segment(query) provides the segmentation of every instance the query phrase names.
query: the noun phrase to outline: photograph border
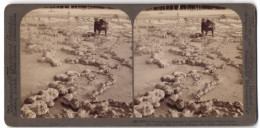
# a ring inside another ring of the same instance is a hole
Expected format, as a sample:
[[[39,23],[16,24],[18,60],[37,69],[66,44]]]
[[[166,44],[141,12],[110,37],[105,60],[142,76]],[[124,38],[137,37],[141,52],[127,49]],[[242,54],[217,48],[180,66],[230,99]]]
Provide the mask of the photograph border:
[[[254,5],[245,3],[227,4],[210,4],[204,3],[199,5],[223,6],[236,12],[240,17],[242,23],[243,33],[243,89],[243,100],[244,114],[240,117],[189,117],[167,118],[75,118],[71,119],[67,118],[57,119],[48,119],[44,118],[28,119],[21,118],[20,110],[21,106],[20,101],[20,28],[22,17],[32,10],[48,6],[69,5],[76,5],[103,6],[123,10],[129,17],[133,26],[135,18],[140,12],[151,7],[168,5],[183,4],[183,3],[153,4],[89,4],[84,3],[80,4],[14,4],[8,5],[5,9],[4,20],[5,42],[4,47],[5,51],[4,58],[4,74],[5,84],[4,82],[5,90],[5,104],[4,102],[5,120],[6,124],[10,126],[247,126],[255,124],[258,118],[257,111],[257,56],[256,15],[256,9]],[[132,37],[133,49],[134,47],[134,31],[132,26]],[[134,69],[132,72],[134,84]],[[134,58],[134,48],[133,51],[133,56]],[[132,64],[134,64],[134,59],[133,59]]]

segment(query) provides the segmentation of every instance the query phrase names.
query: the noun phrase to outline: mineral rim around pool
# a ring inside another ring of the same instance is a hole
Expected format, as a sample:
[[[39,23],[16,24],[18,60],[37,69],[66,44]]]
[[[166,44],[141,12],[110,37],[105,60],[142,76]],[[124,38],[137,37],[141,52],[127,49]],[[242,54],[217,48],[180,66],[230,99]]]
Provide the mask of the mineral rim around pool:
[[[24,16],[21,25],[21,47],[20,51],[21,59],[21,116],[24,118],[107,118],[132,117],[133,112],[130,103],[132,100],[132,60],[131,39],[132,35],[131,22],[126,14],[121,11],[113,9],[50,9],[46,8],[33,10]],[[94,34],[94,17],[103,18],[109,23],[109,28],[106,37],[103,30],[100,35]]]
[[[226,9],[224,10],[185,10],[147,11],[141,12],[135,20],[134,33],[135,42],[134,73],[134,113],[135,117],[232,117],[237,117],[243,115],[243,94],[242,71],[243,64],[242,61],[243,56],[242,45],[242,24],[237,14],[231,10]],[[213,37],[209,31],[207,36],[200,37],[201,29],[201,18],[208,18],[215,23],[216,27]]]

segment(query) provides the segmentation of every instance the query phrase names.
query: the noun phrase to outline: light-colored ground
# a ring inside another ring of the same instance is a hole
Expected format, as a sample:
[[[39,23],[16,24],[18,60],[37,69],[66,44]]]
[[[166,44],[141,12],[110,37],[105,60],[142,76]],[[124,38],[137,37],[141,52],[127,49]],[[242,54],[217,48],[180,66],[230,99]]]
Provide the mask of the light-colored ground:
[[[126,14],[120,10],[84,9],[37,9],[28,13],[23,19],[21,29],[21,47],[20,51],[21,59],[21,102],[23,103],[24,99],[38,92],[38,91],[46,89],[49,83],[53,81],[53,77],[58,74],[71,70],[81,72],[86,69],[97,70],[97,67],[93,66],[78,64],[67,64],[64,60],[69,57],[77,57],[77,55],[68,54],[61,51],[61,47],[68,46],[59,42],[63,42],[66,36],[52,36],[44,34],[37,34],[42,31],[38,29],[33,25],[44,24],[51,28],[49,32],[62,28],[72,34],[74,36],[68,35],[72,38],[77,38],[77,41],[92,45],[98,50],[94,52],[103,52],[102,50],[109,48],[113,50],[117,55],[124,58],[132,63],[130,57],[132,56],[131,47],[131,34],[132,36],[131,22]],[[97,100],[102,100],[113,99],[117,101],[128,102],[128,103],[132,101],[132,69],[123,65],[119,70],[113,70],[111,71],[117,80],[116,84],[106,91],[101,95],[97,96]],[[35,43],[44,44],[45,41],[53,47],[57,54],[57,58],[61,60],[62,66],[54,67],[47,63],[41,63],[37,62],[38,58],[42,57],[43,53],[33,53],[33,54],[25,52],[26,43],[30,42],[30,34],[33,39],[40,41]],[[102,18],[109,22],[109,27],[107,36],[104,35],[104,31],[94,39],[93,38],[83,41],[81,37],[83,33],[94,32],[94,17]],[[84,99],[87,94],[92,92],[95,87],[88,85],[86,81],[80,79],[79,83],[83,90],[78,93],[78,97]],[[61,111],[60,101],[55,101],[57,102],[50,112],[55,113],[59,113],[56,111]],[[108,60],[102,59],[110,64],[116,64],[120,62],[110,58]],[[103,82],[107,79],[100,76],[98,82]],[[113,19],[116,14],[119,18],[117,19]],[[75,16],[79,17],[78,21],[75,20]]]
[[[174,11],[145,11],[140,13],[137,17],[134,24],[134,41],[135,45],[145,45],[154,47],[161,50],[164,54],[163,59],[169,61],[170,66],[163,68],[159,68],[158,65],[152,64],[148,65],[145,61],[149,59],[151,55],[135,56],[134,61],[134,98],[141,96],[146,92],[154,89],[155,84],[160,82],[160,77],[164,75],[168,75],[176,71],[187,73],[192,69],[203,70],[202,67],[186,65],[176,65],[171,63],[172,60],[183,59],[183,56],[175,55],[168,52],[169,49],[182,50],[176,46],[166,45],[171,43],[175,40],[182,44],[197,48],[201,51],[214,56],[216,56],[210,52],[218,48],[225,57],[230,58],[237,64],[242,64],[242,59],[237,59],[235,56],[242,55],[241,51],[236,48],[241,45],[242,31],[242,25],[237,14],[230,10],[184,10],[178,11]],[[39,23],[43,23],[55,29],[62,28],[69,31],[71,38],[76,38],[81,41],[80,35],[89,32],[93,32],[93,17],[104,17],[109,23],[108,37],[105,37],[103,32],[96,38],[83,41],[86,43],[92,44],[97,48],[97,52],[110,48],[121,57],[131,62],[132,51],[131,50],[131,24],[124,12],[116,10],[98,10],[94,9],[90,10],[82,9],[42,9],[29,12],[22,22],[21,33],[21,103],[27,97],[40,91],[46,89],[48,84],[53,81],[53,77],[57,74],[63,73],[69,70],[74,70],[80,72],[86,69],[97,70],[97,67],[78,64],[66,64],[63,60],[69,57],[77,57],[77,56],[62,52],[60,49],[67,45],[60,44],[67,36],[55,36],[43,35],[37,36],[38,31],[34,25]],[[205,95],[201,97],[201,100],[207,100],[215,98],[225,101],[243,101],[243,87],[241,83],[242,75],[238,69],[228,65],[224,70],[218,70],[215,72],[219,75],[220,83],[216,87]],[[132,69],[124,66],[119,69],[110,71],[117,78],[117,83],[108,90],[97,97],[97,100],[113,99],[119,101],[131,102],[133,98],[132,95]],[[38,63],[37,59],[42,57],[42,53],[27,54],[24,50],[26,43],[29,42],[29,33],[41,43],[46,42],[53,45],[54,49],[57,53],[57,57],[62,61],[62,65],[57,67],[52,67],[47,63]],[[201,18],[208,18],[217,24],[214,36],[207,36],[202,38],[198,38],[202,41],[194,42],[191,41],[189,34],[200,33],[200,22]],[[192,85],[193,79],[187,79],[182,85],[183,98],[187,100],[193,100],[192,94],[197,91],[203,88],[203,83],[213,80],[212,76],[204,75],[198,86]],[[80,80],[79,84],[83,89],[77,97],[84,99],[86,93],[90,93],[95,87],[87,85],[85,80]],[[159,109],[156,109],[156,114],[160,115],[166,113],[169,108],[163,100]],[[166,34],[167,31],[173,33],[177,36],[164,38],[148,35],[152,33]],[[217,58],[213,60],[203,56],[200,57],[219,66],[225,62]],[[62,107],[59,100],[49,112],[55,113],[59,113]],[[111,64],[119,63],[115,60],[110,58],[106,61]],[[147,27],[154,27],[153,32]],[[113,18],[116,14],[120,20]],[[226,15],[226,20],[220,17]],[[78,21],[75,20],[75,16],[79,17]]]
[[[26,16],[38,16],[42,17],[46,16],[50,16],[54,18],[59,17],[68,17],[68,13],[69,14],[72,16],[79,16],[83,18],[87,17],[88,18],[99,17],[106,18],[110,18],[116,14],[122,19],[128,19],[128,16],[123,11],[115,9],[80,9],[75,9],[69,8],[71,9],[66,8],[60,9],[54,9],[44,8],[42,9],[36,9],[31,11],[26,14]]]
[[[228,17],[237,19],[238,17],[237,13],[233,11],[228,9],[223,9],[225,10],[164,10],[158,11],[160,10],[144,11],[140,12],[135,20],[142,19],[147,19],[145,20],[154,19],[161,19],[168,20],[172,19],[187,18],[205,17],[207,16],[207,18],[213,17],[217,17],[224,14],[225,15],[230,16]]]
[[[164,54],[163,59],[167,60],[170,65],[164,68],[160,68],[155,64],[146,64],[146,60],[150,58],[151,54],[139,56],[140,55],[135,55],[134,62],[134,98],[144,95],[148,90],[153,90],[156,84],[160,82],[160,77],[164,75],[169,75],[173,72],[182,72],[187,73],[191,70],[202,70],[202,67],[185,65],[176,65],[171,63],[172,60],[183,59],[183,56],[175,55],[167,51],[170,49],[182,50],[175,46],[166,45],[177,40],[177,43],[184,44],[189,47],[194,47],[200,49],[200,51],[207,53],[213,56],[210,52],[219,48],[219,50],[223,56],[230,58],[237,64],[242,64],[242,59],[235,58],[235,57],[243,54],[236,47],[242,45],[242,25],[238,15],[234,11],[230,10],[175,10],[171,11],[142,11],[137,17],[134,24],[134,36],[135,46],[142,45],[153,48],[155,47],[161,50]],[[209,100],[215,98],[225,101],[239,101],[243,102],[243,85],[240,83],[242,79],[242,74],[238,69],[228,65],[224,70],[219,70],[216,72],[219,76],[220,80],[220,84],[215,87],[215,88],[205,95],[201,97],[201,100]],[[192,85],[192,79],[185,80],[181,89],[183,92],[183,98],[187,100],[193,100],[192,95],[195,92],[203,88],[203,83],[211,81],[213,79],[211,76],[203,75],[204,79],[200,80],[201,85],[197,86]],[[207,18],[215,22],[216,26],[213,38],[210,31],[207,36],[203,37],[204,38],[199,37],[200,41],[196,42],[191,41],[190,35],[196,33],[200,33],[201,29],[201,18]],[[161,106],[156,110],[156,114],[160,115],[165,113],[170,108],[163,102]],[[226,63],[225,62],[217,58],[213,60],[201,55],[201,58],[213,63],[217,65]],[[176,35],[175,37],[170,37],[162,38],[150,35],[153,33],[157,33],[157,35],[165,35],[168,31]],[[225,14],[226,19],[221,18]],[[210,40],[214,40],[210,43],[206,43]]]

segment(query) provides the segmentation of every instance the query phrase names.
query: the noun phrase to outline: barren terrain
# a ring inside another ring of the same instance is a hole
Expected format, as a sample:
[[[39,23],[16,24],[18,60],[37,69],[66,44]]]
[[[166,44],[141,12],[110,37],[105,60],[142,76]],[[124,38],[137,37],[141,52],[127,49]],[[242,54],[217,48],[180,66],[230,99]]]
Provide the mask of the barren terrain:
[[[132,100],[132,52],[131,47],[132,31],[131,22],[126,14],[119,10],[99,9],[49,9],[37,9],[30,12],[23,18],[21,25],[21,92],[22,114],[23,118],[37,118],[41,117],[48,118],[85,118],[130,117],[132,114],[132,110],[129,104]],[[103,30],[100,35],[94,35],[94,17],[105,19],[109,24],[108,33],[106,37]]]
[[[240,116],[244,113],[242,109],[243,97],[242,72],[243,63],[242,62],[242,25],[238,15],[231,10],[209,10],[153,11],[145,11],[140,13],[137,17],[134,24],[134,47],[135,51],[134,64],[134,88],[135,108],[134,112],[136,117],[197,117],[214,116],[218,117],[227,116]],[[201,18],[209,19],[215,23],[215,30],[213,37],[210,31],[207,36],[198,36],[201,32]]]
[[[22,117],[27,118],[104,118],[133,117],[133,112],[135,117],[225,117],[229,116],[236,117],[243,115],[243,89],[242,72],[243,66],[242,25],[238,15],[230,10],[187,10],[155,11],[143,11],[136,18],[134,24],[134,59],[132,56],[132,28],[131,23],[126,14],[121,11],[105,9],[38,9],[32,11],[25,16],[21,24],[21,104]],[[102,18],[109,22],[109,28],[106,37],[103,30],[100,35],[93,35],[94,17]],[[210,32],[205,36],[200,35],[202,18],[209,19],[215,23],[214,37]],[[134,70],[134,83],[132,83],[132,70]],[[132,58],[135,62],[132,66]]]

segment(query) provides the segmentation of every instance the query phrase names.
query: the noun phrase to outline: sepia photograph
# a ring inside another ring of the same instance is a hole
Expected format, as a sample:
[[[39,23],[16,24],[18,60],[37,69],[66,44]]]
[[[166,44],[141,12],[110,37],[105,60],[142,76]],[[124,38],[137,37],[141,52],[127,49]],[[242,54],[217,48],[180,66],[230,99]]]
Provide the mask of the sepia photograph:
[[[242,78],[243,60],[242,31],[242,23],[238,14],[234,11],[225,7],[202,5],[167,5],[146,9],[139,13],[136,18],[134,24],[134,116],[138,118],[153,117],[239,117],[243,115],[243,76]]]
[[[128,118],[133,116],[133,111],[130,104],[133,99],[132,84],[132,30],[131,21],[126,13],[118,9],[94,6],[76,6],[54,6],[36,9],[29,12],[22,18],[20,29],[20,43],[21,99],[21,117],[24,118]]]
[[[240,126],[244,127],[255,125],[258,119],[257,74],[257,6],[252,3],[176,3],[172,2],[168,3],[120,3],[116,4],[96,3],[75,4],[68,4],[64,3],[6,4],[4,8],[3,39],[4,64],[3,69],[4,96],[3,115],[5,125],[13,127],[40,127],[59,126],[82,127],[113,127],[184,126]]]

